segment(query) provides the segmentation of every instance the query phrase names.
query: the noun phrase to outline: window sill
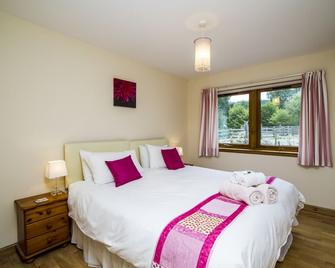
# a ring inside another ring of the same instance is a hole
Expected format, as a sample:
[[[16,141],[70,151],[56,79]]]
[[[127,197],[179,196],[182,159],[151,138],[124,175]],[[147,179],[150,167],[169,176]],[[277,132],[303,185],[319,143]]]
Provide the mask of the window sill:
[[[282,151],[276,150],[262,149],[258,149],[240,148],[230,148],[222,147],[218,150],[221,152],[241,153],[252,154],[271,155],[278,156],[298,157],[298,152],[292,151]]]

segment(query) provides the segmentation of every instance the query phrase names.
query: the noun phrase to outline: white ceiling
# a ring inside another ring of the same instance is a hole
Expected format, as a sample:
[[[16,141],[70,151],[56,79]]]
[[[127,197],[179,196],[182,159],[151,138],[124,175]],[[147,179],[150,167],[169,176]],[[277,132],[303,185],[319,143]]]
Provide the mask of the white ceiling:
[[[204,18],[216,26],[207,33],[213,40],[212,65],[212,73],[224,70],[296,55],[301,55],[318,50],[330,48],[335,46],[335,0],[181,0],[4,0],[0,0],[0,9],[38,24],[74,37],[174,74],[185,77],[191,77],[197,74],[193,70],[194,53],[193,40],[200,34],[192,30],[199,19]]]

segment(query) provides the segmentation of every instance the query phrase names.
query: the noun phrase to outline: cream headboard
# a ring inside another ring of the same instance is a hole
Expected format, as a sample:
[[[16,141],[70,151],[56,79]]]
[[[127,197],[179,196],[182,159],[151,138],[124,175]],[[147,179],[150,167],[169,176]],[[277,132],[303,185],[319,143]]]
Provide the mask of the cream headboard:
[[[66,176],[66,188],[72,183],[77,181],[81,181],[83,178],[80,156],[79,151],[83,150],[95,152],[106,152],[131,150],[135,150],[138,160],[139,156],[138,146],[142,144],[163,145],[168,144],[168,140],[164,138],[156,138],[158,139],[134,140],[130,141],[126,140],[88,142],[68,143],[64,145],[64,155],[68,171],[68,176]]]

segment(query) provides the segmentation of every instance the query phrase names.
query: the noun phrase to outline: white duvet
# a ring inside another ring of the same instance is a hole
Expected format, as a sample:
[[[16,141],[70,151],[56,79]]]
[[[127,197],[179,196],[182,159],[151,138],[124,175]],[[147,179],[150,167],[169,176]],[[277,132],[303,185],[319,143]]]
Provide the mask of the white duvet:
[[[142,179],[127,184],[117,188],[112,183],[101,185],[82,181],[70,185],[68,202],[70,211],[69,215],[73,218],[82,232],[91,238],[105,244],[111,252],[115,253],[125,260],[137,267],[150,267],[156,245],[162,230],[172,219],[188,210],[211,195],[217,193],[223,181],[231,176],[230,172],[221,171],[197,167],[187,166],[183,169],[174,171],[165,169],[145,170]],[[272,184],[279,190],[278,203],[271,205],[248,206],[217,238],[207,267],[227,267],[231,268],[244,267],[252,268],[265,267],[263,268],[274,267],[279,256],[280,248],[285,244],[295,218],[296,210],[299,202],[303,201],[303,197],[293,185],[281,179],[276,179]]]

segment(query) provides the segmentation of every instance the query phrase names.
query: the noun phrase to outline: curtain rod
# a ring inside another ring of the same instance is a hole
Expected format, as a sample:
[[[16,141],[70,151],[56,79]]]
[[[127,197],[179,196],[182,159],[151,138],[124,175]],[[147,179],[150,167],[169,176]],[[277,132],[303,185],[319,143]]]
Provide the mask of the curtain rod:
[[[301,77],[303,73],[297,73],[295,74],[288,75],[284,76],[276,77],[262,81],[252,81],[238,84],[222,86],[221,87],[217,87],[220,93],[220,91],[248,88],[255,86],[269,84],[274,84],[277,82],[273,82],[271,81],[284,82],[289,82],[297,80],[301,80]]]

